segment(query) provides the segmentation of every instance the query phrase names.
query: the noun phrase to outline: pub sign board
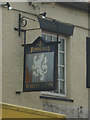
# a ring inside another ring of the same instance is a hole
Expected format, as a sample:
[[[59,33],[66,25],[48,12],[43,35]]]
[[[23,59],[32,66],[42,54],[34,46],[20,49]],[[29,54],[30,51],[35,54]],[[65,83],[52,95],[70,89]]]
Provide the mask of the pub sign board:
[[[23,90],[24,92],[39,91],[49,91],[54,90],[55,86],[55,65],[56,61],[55,60],[56,56],[55,52],[56,54],[56,44],[46,42],[40,37],[39,37],[31,44],[27,44],[24,46],[26,50],[25,51],[25,64],[24,73]]]

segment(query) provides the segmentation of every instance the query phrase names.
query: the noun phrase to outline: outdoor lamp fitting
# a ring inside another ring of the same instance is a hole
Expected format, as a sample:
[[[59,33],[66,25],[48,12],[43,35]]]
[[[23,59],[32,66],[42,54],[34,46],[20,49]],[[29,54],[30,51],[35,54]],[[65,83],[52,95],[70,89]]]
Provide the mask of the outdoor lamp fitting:
[[[1,4],[2,7],[7,6],[9,11],[10,10],[12,9],[12,8],[9,3],[8,1],[6,4]]]
[[[39,15],[43,17],[41,18],[45,18],[46,16],[46,12],[39,14]]]

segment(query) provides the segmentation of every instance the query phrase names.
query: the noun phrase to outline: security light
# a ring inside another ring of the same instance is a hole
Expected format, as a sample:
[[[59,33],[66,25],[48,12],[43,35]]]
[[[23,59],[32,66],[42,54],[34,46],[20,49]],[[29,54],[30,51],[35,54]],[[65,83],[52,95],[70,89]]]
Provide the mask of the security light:
[[[2,7],[6,6],[7,8],[8,6],[8,10],[11,10],[12,8],[9,3],[8,1],[6,4],[1,4]]]
[[[41,18],[45,18],[46,16],[46,12],[39,14],[39,15],[43,17]]]
[[[9,7],[8,10],[11,10],[12,8],[13,7]]]

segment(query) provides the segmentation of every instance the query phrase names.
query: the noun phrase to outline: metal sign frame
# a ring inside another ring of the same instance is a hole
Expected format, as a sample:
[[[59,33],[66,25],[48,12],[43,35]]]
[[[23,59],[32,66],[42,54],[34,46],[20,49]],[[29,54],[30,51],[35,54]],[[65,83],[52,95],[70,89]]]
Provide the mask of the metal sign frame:
[[[55,89],[56,79],[57,81],[56,74],[56,68],[55,68],[57,60],[56,61],[57,55],[57,42],[48,42],[44,41],[41,37],[38,37],[32,44],[28,44],[24,45],[25,49],[24,60],[24,72],[23,87],[23,92],[39,91],[50,91]],[[44,82],[42,78],[40,78],[40,74],[38,75],[36,75],[35,70],[33,73],[32,69],[33,63],[31,59],[35,59],[36,61],[36,57],[39,58],[41,57],[45,59],[43,60],[47,60],[44,58],[48,58],[49,60],[48,65],[52,63],[53,63],[53,67],[49,68],[51,67],[48,68],[46,67],[47,68],[49,72],[48,71],[44,76],[45,79],[44,78]],[[54,71],[52,72],[51,73],[49,69],[51,69]],[[50,82],[48,76],[50,77],[51,76],[52,80],[50,78]],[[50,61],[50,56],[52,56],[51,59]],[[49,74],[50,73],[52,74],[52,76],[50,75]],[[46,76],[45,76],[47,74],[48,74],[46,78]],[[46,56],[48,57],[45,57]],[[30,62],[27,62],[28,61]],[[38,81],[35,81],[36,80]]]

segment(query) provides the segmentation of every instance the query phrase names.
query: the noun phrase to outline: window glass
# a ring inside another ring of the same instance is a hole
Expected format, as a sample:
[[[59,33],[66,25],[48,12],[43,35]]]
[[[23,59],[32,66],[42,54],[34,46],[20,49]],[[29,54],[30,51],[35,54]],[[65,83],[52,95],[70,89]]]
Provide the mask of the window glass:
[[[61,65],[65,65],[65,60],[64,53],[59,53],[58,56],[58,64]]]
[[[65,74],[66,70],[65,63],[66,59],[65,55],[66,57],[65,48],[66,50],[65,45],[65,39],[59,36],[60,45],[59,43],[58,46],[58,81],[57,90],[52,92],[58,93],[62,95],[65,95],[66,86],[66,82],[65,77],[66,79]],[[56,35],[54,36],[55,35],[44,33],[46,34],[42,34],[42,38],[43,38],[48,42],[58,41],[57,40],[57,36]]]
[[[45,40],[46,40],[46,35],[44,34],[42,34],[42,39]]]
[[[57,37],[54,37],[53,35],[52,40],[53,41],[57,41]]]
[[[48,35],[47,34],[46,39],[47,42],[51,42],[52,40],[52,36]]]
[[[64,46],[65,48],[64,43],[64,39],[60,38],[60,44],[58,50],[61,51],[65,51],[65,49]]]
[[[64,79],[64,67],[60,67],[60,79]]]
[[[60,81],[60,92],[61,94],[65,94],[65,82],[64,81]]]
[[[64,67],[58,67],[58,79],[64,79]]]

